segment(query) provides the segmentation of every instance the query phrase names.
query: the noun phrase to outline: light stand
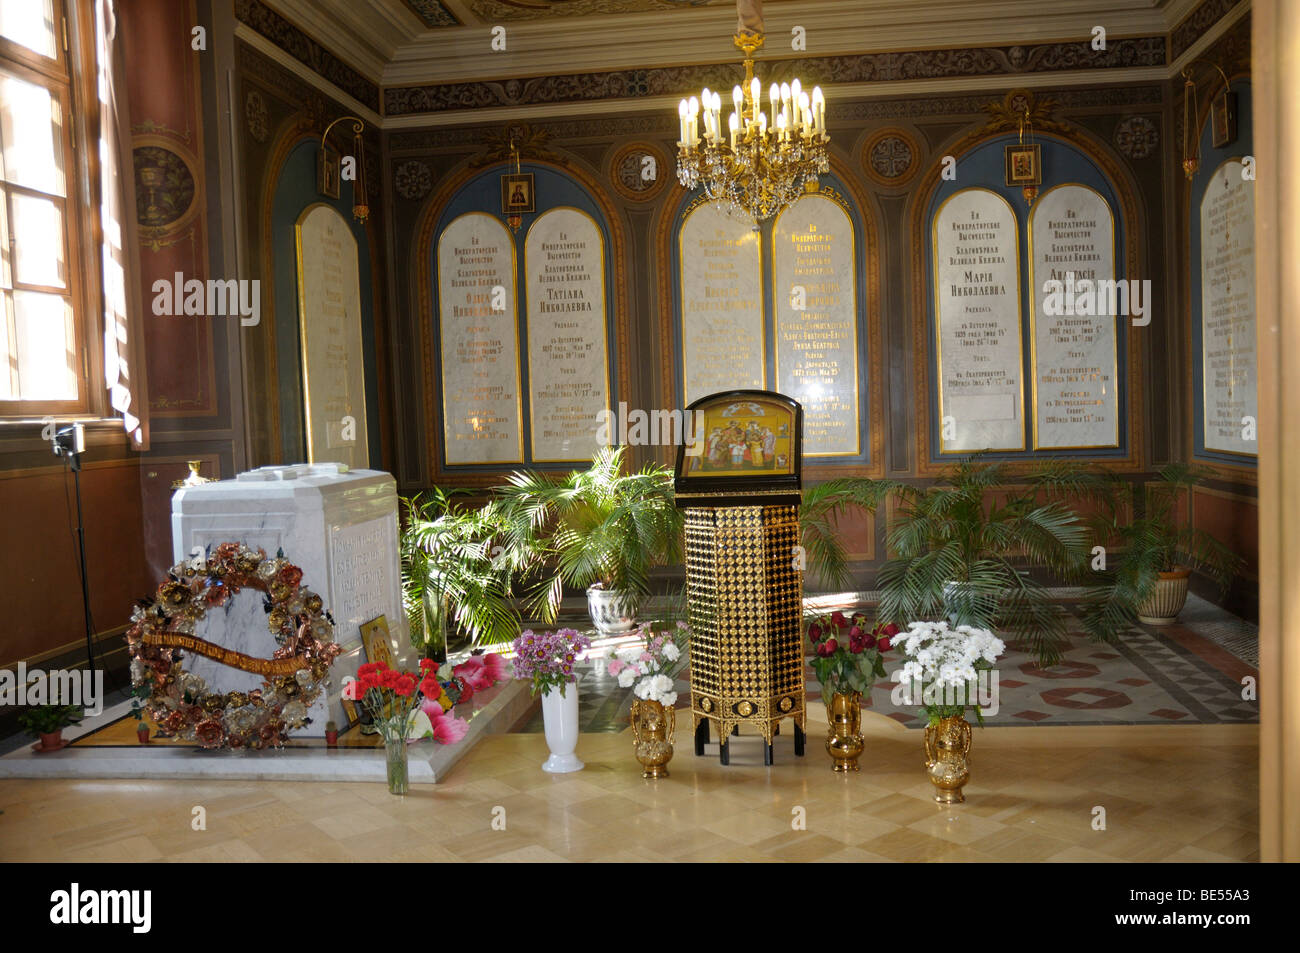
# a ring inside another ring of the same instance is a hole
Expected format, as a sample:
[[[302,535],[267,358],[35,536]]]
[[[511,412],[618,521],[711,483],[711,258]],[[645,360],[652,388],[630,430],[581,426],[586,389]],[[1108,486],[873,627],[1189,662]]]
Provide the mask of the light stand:
[[[78,423],[59,430],[55,435],[54,454],[66,457],[73,474],[76,502],[78,549],[81,587],[82,592],[88,668],[93,679],[95,671],[93,644],[93,625],[90,608],[82,499],[80,484],[81,456],[85,449],[84,426]]]

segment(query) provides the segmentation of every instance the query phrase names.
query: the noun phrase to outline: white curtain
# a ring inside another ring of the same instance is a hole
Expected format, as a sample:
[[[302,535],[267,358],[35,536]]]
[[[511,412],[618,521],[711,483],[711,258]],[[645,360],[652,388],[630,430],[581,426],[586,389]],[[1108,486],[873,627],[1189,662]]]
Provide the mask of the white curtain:
[[[120,417],[134,449],[148,450],[149,440],[147,393],[142,330],[143,317],[138,282],[134,175],[121,43],[117,33],[117,0],[97,0],[95,17],[100,127],[99,149],[101,178],[102,274],[104,306],[104,371],[111,407]]]

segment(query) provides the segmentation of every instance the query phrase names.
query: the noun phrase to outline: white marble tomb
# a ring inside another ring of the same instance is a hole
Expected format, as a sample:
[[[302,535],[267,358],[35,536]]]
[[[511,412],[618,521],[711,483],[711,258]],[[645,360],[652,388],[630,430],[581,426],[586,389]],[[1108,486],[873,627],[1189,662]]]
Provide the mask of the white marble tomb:
[[[240,474],[234,479],[180,489],[172,499],[173,561],[190,558],[194,551],[227,542],[241,542],[274,556],[277,550],[303,570],[303,585],[319,593],[333,616],[343,653],[334,663],[330,687],[310,709],[311,724],[299,732],[304,736],[321,737],[327,720],[347,725],[340,698],[344,676],[353,675],[365,659],[359,626],[382,614],[388,619],[394,663],[415,665],[402,610],[396,487],[391,474],[372,470],[351,470],[337,463],[266,467]],[[245,591],[230,601],[227,609],[210,611],[196,634],[210,641],[259,658],[270,658],[277,646],[267,627],[260,593]],[[186,659],[187,670],[202,676],[217,691],[246,690],[260,685],[260,678],[190,653]]]

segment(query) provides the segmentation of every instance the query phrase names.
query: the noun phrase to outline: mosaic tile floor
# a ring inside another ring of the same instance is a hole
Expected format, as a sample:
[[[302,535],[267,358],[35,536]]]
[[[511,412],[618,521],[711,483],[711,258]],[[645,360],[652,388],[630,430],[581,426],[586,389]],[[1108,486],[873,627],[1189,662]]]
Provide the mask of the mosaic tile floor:
[[[1242,700],[1243,678],[1257,678],[1258,628],[1192,594],[1178,624],[1163,627],[1137,626],[1112,645],[1091,642],[1074,617],[1063,663],[1043,670],[1014,642],[999,666],[999,704],[997,714],[985,714],[989,725],[1134,725],[1183,723],[1214,724],[1258,723],[1257,702]],[[579,725],[582,732],[619,732],[627,728],[632,698],[597,662],[583,667],[579,700]],[[912,708],[900,710],[890,699],[893,682],[880,681],[866,706],[913,728],[923,724]],[[677,680],[678,709],[689,709],[689,672],[683,672]],[[534,734],[544,730],[540,711],[520,730]],[[815,697],[821,688],[808,668],[808,697]]]

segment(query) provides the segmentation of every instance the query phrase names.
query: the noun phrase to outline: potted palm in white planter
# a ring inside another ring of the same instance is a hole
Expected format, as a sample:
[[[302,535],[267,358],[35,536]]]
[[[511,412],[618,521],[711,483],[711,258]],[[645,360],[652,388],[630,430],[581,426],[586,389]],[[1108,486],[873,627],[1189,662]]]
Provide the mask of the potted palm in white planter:
[[[526,608],[548,623],[556,619],[564,585],[586,589],[590,615],[597,630],[605,634],[625,633],[636,627],[636,613],[648,591],[651,568],[676,560],[680,549],[682,518],[674,503],[672,472],[652,464],[635,473],[623,474],[623,447],[599,449],[590,468],[556,478],[537,472],[515,472],[498,492],[505,525],[506,551],[514,566],[537,569],[537,580],[526,594]]]

